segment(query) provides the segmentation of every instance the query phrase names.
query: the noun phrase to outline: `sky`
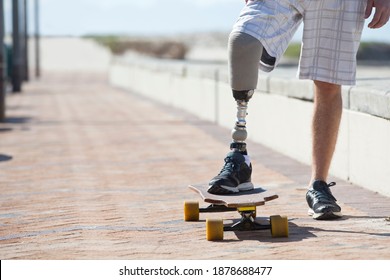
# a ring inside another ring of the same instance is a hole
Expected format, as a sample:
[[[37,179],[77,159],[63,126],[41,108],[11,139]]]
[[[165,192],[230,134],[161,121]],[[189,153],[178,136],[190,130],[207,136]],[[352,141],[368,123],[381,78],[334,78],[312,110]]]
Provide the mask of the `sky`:
[[[75,36],[95,34],[112,34],[135,35],[171,35],[195,32],[201,32],[214,31],[229,32],[244,4],[244,0],[38,0],[40,4],[40,29],[42,35],[53,36]],[[381,41],[390,42],[390,23],[381,29],[371,30],[367,28],[367,20],[363,34],[362,41]],[[6,16],[5,27],[8,32],[11,26],[11,0],[4,0]],[[29,32],[34,33],[33,22],[34,17],[33,8],[34,0],[28,0],[29,6]],[[299,30],[294,38],[295,41],[299,41],[301,36],[301,30]]]

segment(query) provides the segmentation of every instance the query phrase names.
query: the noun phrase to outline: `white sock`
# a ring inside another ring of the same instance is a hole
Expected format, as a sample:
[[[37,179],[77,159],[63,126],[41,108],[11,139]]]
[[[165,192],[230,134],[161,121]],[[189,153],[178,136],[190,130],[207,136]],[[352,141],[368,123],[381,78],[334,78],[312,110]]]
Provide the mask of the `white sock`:
[[[251,160],[250,162],[250,157],[248,155],[244,155],[245,161],[248,166],[250,166]]]

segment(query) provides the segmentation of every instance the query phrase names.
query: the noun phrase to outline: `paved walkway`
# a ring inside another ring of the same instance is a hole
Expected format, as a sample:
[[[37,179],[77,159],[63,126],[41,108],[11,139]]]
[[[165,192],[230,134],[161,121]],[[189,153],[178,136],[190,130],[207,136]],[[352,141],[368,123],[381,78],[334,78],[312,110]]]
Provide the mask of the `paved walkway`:
[[[306,215],[305,188],[310,172],[308,167],[257,144],[248,143],[254,166],[253,181],[279,194],[280,198],[257,210],[259,217],[280,214],[289,216],[290,238],[272,239],[269,232],[227,232],[223,242],[209,242],[205,240],[205,218],[211,216],[229,220],[238,218],[237,213],[203,214],[200,222],[183,222],[183,200],[198,200],[197,195],[186,188],[188,184],[207,182],[220,168],[230,140],[230,132],[177,110],[159,105],[134,94],[110,87],[103,74],[67,73],[45,74],[44,79],[26,84],[24,93],[7,97],[7,122],[0,125],[0,259],[263,259],[390,259],[390,199],[339,180],[333,190],[343,209],[345,217],[338,221],[315,221]]]

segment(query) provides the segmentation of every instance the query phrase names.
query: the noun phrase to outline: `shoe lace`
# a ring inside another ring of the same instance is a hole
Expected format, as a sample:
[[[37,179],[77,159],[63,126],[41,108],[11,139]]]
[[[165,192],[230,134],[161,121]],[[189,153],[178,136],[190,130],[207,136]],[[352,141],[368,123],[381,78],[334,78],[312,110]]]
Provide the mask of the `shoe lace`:
[[[331,187],[337,184],[335,182],[331,182],[319,190],[314,192],[314,198],[319,201],[321,202],[336,201],[337,201],[336,199],[331,192],[330,187]]]
[[[235,171],[237,165],[231,157],[227,157],[224,159],[225,163],[220,172],[218,174],[227,173],[225,172],[230,173]]]

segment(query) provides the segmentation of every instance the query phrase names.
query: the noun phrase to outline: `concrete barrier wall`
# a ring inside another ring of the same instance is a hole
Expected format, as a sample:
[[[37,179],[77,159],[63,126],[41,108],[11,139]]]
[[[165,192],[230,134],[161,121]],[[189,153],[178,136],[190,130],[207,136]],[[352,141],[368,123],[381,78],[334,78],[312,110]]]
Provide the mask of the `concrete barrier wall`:
[[[183,109],[203,119],[231,129],[235,124],[236,105],[232,97],[227,78],[226,66],[189,64],[149,59],[136,59],[128,60],[121,58],[115,58],[112,63],[110,71],[110,81],[115,86],[131,90],[167,105]],[[388,92],[361,87],[343,87],[344,109],[338,143],[331,169],[333,175],[360,185],[390,197],[390,105]],[[248,127],[248,138],[278,151],[307,164],[311,163],[311,122],[313,91],[312,81],[304,81],[293,78],[260,75],[258,88],[249,104]]]

